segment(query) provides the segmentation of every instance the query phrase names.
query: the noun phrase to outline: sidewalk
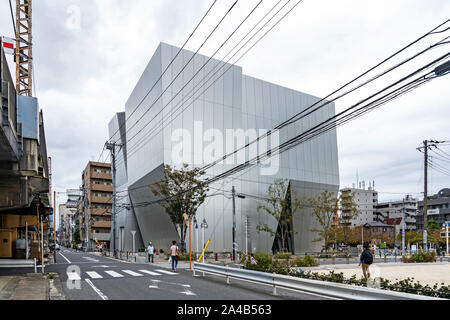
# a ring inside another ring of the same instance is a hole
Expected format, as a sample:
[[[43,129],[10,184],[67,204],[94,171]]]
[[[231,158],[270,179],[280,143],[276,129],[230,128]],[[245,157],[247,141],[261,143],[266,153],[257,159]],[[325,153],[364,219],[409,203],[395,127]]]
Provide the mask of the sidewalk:
[[[29,273],[18,276],[4,276],[0,277],[0,300],[64,300],[64,296],[61,284],[58,275],[53,273],[53,279],[49,279],[48,274],[34,273]]]
[[[437,283],[438,284],[444,283],[446,286],[450,285],[450,263],[446,262],[426,263],[399,263],[386,264],[382,263],[374,263],[370,268],[371,277],[381,277],[392,281],[396,281],[411,278],[415,281],[419,281],[423,285],[428,284],[432,286]],[[346,278],[349,278],[355,274],[358,280],[363,277],[362,268],[356,263],[348,265],[323,265],[316,267],[309,267],[301,268],[305,271],[319,272],[320,273],[327,274],[333,270],[337,273],[343,273]]]

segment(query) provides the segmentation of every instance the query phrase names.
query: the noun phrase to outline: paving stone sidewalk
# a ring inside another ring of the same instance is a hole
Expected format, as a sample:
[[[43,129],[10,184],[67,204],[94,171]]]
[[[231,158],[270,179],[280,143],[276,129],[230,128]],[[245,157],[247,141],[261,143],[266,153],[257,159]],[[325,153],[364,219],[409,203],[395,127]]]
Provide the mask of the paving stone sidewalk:
[[[0,277],[0,300],[64,300],[64,296],[59,278],[55,273],[51,278],[48,274],[34,273],[30,273],[18,276],[4,276]]]

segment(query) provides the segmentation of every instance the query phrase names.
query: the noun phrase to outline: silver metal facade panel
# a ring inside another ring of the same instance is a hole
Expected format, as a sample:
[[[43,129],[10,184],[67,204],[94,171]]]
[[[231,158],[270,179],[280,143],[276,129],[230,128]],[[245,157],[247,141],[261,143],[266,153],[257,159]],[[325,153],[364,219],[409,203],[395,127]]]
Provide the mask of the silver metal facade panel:
[[[142,106],[132,115],[133,111],[175,55],[180,48],[161,43],[126,104],[127,130],[128,185],[130,189],[140,185],[151,184],[162,178],[162,173],[156,174],[164,164],[173,164],[172,155],[174,144],[171,140],[173,131],[181,128],[193,133],[195,121],[203,121],[203,130],[215,128],[223,132],[227,129],[270,129],[316,102],[319,98],[248,76],[242,74],[242,67],[232,66],[226,74],[203,93],[212,81],[205,83],[204,77],[223,66],[229,66],[218,60],[212,60],[195,76],[192,84],[187,84],[209,57],[197,55],[175,81],[175,77],[191,57],[193,52],[183,50],[173,64],[148,96]],[[276,179],[286,179],[309,183],[305,190],[323,188],[338,189],[339,179],[336,130],[333,130],[310,141],[304,143],[280,155],[280,167],[277,174],[269,176],[260,175],[259,166],[246,170],[212,185],[210,193],[224,193],[216,189],[229,191],[235,185],[236,191],[264,197],[269,187]],[[232,200],[222,195],[215,195],[207,199],[197,212],[197,220],[201,222],[205,217],[209,226],[205,233],[206,239],[212,240],[208,250],[217,252],[231,250],[232,234]],[[272,217],[257,211],[258,201],[249,197],[245,199],[236,198],[237,241],[239,250],[245,250],[246,238],[245,220],[250,219],[247,246],[253,251],[270,252],[274,238],[266,233],[257,233],[256,224],[265,223],[275,229],[278,223]],[[144,242],[152,241],[163,247],[169,245],[176,233],[163,209],[157,205],[134,209]],[[280,144],[335,114],[334,103],[329,105],[280,131]],[[141,191],[130,191],[131,201],[135,203],[150,201],[153,196],[149,190]],[[208,170],[206,175],[216,175],[232,168],[234,164],[220,164]],[[309,220],[297,227],[305,230],[314,224]],[[197,238],[194,229],[193,242],[195,249]],[[201,162],[194,164],[199,168],[207,163]],[[199,144],[191,136],[191,145]],[[306,239],[307,246],[311,246],[310,240]],[[194,154],[204,149],[204,144]],[[201,228],[197,234],[201,240]],[[160,94],[163,98],[155,101]],[[182,93],[175,96],[184,87]],[[296,242],[296,247],[303,247]]]

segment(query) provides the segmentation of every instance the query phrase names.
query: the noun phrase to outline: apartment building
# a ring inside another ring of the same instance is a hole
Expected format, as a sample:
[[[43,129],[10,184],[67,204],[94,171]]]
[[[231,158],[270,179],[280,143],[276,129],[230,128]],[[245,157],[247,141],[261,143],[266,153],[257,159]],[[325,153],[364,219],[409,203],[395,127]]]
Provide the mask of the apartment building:
[[[417,208],[418,208],[416,199],[409,195],[406,195],[402,200],[383,202],[378,203],[375,207],[374,216],[374,221],[383,223],[394,226],[396,235],[400,233],[402,227],[402,223],[403,213],[404,211],[405,225],[405,230],[408,231],[416,230],[416,220]]]
[[[78,205],[77,216],[78,220],[74,223],[79,226],[80,234],[80,238],[84,247],[88,246],[89,249],[95,249],[97,244],[105,244],[109,247],[111,223],[112,201],[112,192],[113,194],[111,165],[109,163],[89,162],[84,170],[82,174],[82,187],[81,185],[82,194]]]
[[[432,219],[438,222],[441,227],[445,222],[450,221],[450,188],[446,188],[441,190],[435,195],[428,197],[427,204],[427,219],[430,220]],[[424,221],[424,204],[421,200],[418,204],[418,212],[416,218],[417,231],[423,231]]]
[[[340,189],[343,197],[349,196],[353,193],[353,199],[357,206],[359,214],[358,216],[348,220],[348,226],[361,226],[370,223],[374,222],[374,209],[378,201],[378,194],[371,186],[367,189],[363,188],[348,188]],[[340,214],[345,215],[345,211]]]

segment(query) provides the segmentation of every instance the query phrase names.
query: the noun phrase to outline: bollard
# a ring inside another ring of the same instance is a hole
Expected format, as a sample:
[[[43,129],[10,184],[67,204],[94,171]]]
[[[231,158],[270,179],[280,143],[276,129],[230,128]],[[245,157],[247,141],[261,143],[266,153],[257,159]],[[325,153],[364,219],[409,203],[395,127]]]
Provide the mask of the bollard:
[[[129,259],[129,252],[127,250],[126,254],[127,252],[127,262]]]
[[[333,255],[332,258],[332,264],[335,265],[335,255]]]
[[[215,253],[215,261],[218,261],[218,253]]]
[[[384,255],[384,263],[388,262],[386,260],[386,255]]]
[[[34,258],[34,265],[35,273],[37,273],[37,267],[36,258]]]

